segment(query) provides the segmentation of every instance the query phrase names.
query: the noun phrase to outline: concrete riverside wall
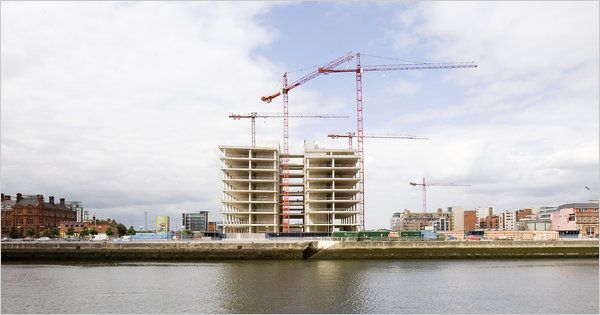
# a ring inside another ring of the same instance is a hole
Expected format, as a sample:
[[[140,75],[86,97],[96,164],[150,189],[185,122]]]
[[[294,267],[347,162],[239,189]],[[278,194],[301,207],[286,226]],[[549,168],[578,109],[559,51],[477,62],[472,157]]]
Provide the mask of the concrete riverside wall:
[[[462,241],[440,242],[377,241],[341,242],[328,241],[316,242],[299,241],[279,242],[264,241],[258,242],[158,242],[153,243],[133,242],[122,243],[82,242],[50,242],[42,243],[12,242],[2,243],[1,250],[2,262],[17,261],[188,261],[215,260],[298,260],[305,259],[318,260],[341,259],[462,259],[495,258],[598,258],[598,241],[514,241],[474,242]]]
[[[515,258],[563,258],[567,257],[580,258],[598,258],[598,240],[582,241],[571,240],[569,241],[472,241],[428,242],[339,242],[324,249],[313,255],[310,259],[442,259]]]
[[[277,242],[252,243],[248,242],[168,242],[154,243],[130,242],[126,243],[78,242],[19,243],[18,243],[13,242],[9,243],[2,243],[1,250],[2,262],[9,261],[94,261],[162,261],[211,260],[226,260],[230,259],[243,260],[266,260],[275,259],[280,260],[303,259],[303,250],[308,246],[308,242],[291,242],[287,243]]]

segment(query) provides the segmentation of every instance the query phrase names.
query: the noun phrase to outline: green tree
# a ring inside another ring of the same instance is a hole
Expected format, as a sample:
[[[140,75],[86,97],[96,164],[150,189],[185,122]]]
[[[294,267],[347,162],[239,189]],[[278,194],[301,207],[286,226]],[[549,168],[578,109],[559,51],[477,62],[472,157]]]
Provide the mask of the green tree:
[[[35,235],[35,229],[30,227],[30,228],[27,229],[26,234],[29,237],[34,237]]]
[[[130,226],[128,230],[127,231],[127,235],[135,235],[136,233],[135,228],[134,230],[133,226]]]
[[[114,234],[111,227],[108,227],[106,230],[106,235],[110,237],[111,236]]]
[[[83,227],[79,234],[82,237],[88,236],[89,234],[89,229],[88,231],[87,227]]]
[[[18,238],[19,236],[17,232],[16,228],[12,227],[10,230],[9,234],[10,238]]]
[[[95,228],[94,226],[89,232],[90,235],[97,235],[98,233],[96,229]]]
[[[52,236],[52,232],[50,228],[47,228],[43,230],[40,235],[43,237],[50,237]]]
[[[75,233],[75,231],[73,227],[70,227],[66,230],[65,235],[69,237],[70,237],[74,235]]]
[[[119,236],[122,236],[127,234],[127,228],[122,224],[118,224],[117,227],[118,232],[117,230]]]
[[[60,233],[60,230],[56,227],[52,227],[50,230],[50,237],[58,237]]]

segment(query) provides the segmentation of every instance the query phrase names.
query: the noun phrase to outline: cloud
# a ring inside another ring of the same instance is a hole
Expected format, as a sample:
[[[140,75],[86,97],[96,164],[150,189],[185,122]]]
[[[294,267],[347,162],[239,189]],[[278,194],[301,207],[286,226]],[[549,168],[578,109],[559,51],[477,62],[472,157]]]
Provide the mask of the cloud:
[[[158,212],[185,206],[189,209],[209,209],[216,213],[220,208],[220,173],[218,144],[247,142],[248,127],[229,120],[227,114],[234,111],[245,112],[258,104],[263,88],[279,81],[272,74],[281,72],[270,62],[252,53],[253,49],[267,45],[278,35],[259,19],[268,11],[270,5],[262,3],[75,3],[36,3],[2,2],[2,137],[2,192],[40,193],[81,200],[89,209],[106,210],[103,216],[127,215],[130,211],[139,216],[141,207]]]
[[[428,106],[404,106],[404,112],[387,122],[388,127],[410,125],[417,134],[431,137],[425,143],[403,142],[391,145],[373,141],[366,144],[367,156],[367,189],[372,188],[366,199],[373,209],[388,210],[401,204],[403,208],[420,209],[420,198],[407,183],[425,176],[429,181],[468,183],[473,187],[433,188],[427,202],[433,208],[462,204],[467,207],[490,204],[500,209],[515,209],[530,206],[551,205],[586,200],[595,197],[582,188],[587,183],[598,186],[599,132],[598,57],[599,53],[598,2],[513,3],[501,2],[484,3],[470,2],[423,2],[408,11],[399,13],[396,25],[387,34],[401,34],[393,41],[408,51],[424,51],[431,61],[476,61],[479,67],[472,71],[451,71],[443,74],[444,82],[450,88],[463,91],[444,105]],[[390,192],[400,197],[399,202],[391,204],[386,197]],[[378,182],[390,183],[386,189],[378,189]],[[407,36],[415,39],[406,41]]]

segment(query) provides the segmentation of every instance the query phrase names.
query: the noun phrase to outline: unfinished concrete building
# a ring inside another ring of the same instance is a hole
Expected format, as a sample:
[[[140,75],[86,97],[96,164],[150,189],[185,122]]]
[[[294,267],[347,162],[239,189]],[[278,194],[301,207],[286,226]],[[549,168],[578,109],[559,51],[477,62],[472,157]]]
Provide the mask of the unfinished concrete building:
[[[256,233],[277,232],[280,223],[278,202],[279,192],[279,154],[276,148],[228,147],[220,147],[222,154],[221,158],[223,175],[223,205],[222,210],[224,231],[231,233]]]
[[[360,225],[359,196],[359,157],[356,150],[338,149],[320,149],[313,142],[305,145],[304,154],[289,154],[289,204],[290,232],[312,232],[327,233],[335,231],[356,231]],[[240,147],[220,146],[223,176],[223,227],[225,233],[254,233],[281,232],[283,227],[283,186],[281,161],[278,147]]]

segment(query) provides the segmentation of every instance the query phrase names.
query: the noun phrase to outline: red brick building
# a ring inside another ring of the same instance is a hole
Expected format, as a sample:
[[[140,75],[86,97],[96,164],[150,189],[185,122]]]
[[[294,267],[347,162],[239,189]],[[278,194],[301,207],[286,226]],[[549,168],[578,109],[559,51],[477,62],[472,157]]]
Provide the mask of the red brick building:
[[[65,204],[65,198],[60,198],[59,203],[55,203],[54,196],[50,196],[48,202],[45,201],[43,195],[23,195],[19,192],[14,199],[11,196],[2,194],[1,199],[2,200],[1,219],[2,237],[7,237],[11,235],[11,231],[20,238],[26,236],[28,230],[32,229],[35,233],[35,237],[39,237],[41,231],[51,228],[59,228],[61,221],[76,220],[76,211],[69,209]]]
[[[479,222],[479,225],[481,229],[499,229],[500,225],[500,219],[498,215],[488,215],[485,219],[481,218]]]
[[[475,210],[466,210],[468,211],[464,211],[464,231],[471,231],[476,229],[478,224],[477,217],[477,211]]]
[[[531,208],[524,208],[526,209],[521,209],[516,211],[516,220],[518,221],[526,219],[528,215],[529,216],[532,215],[532,211],[533,212]]]
[[[107,220],[97,220],[94,224],[94,221],[85,221],[81,222],[73,221],[65,221],[61,222],[59,229],[59,233],[61,237],[65,237],[66,233],[69,228],[73,228],[75,234],[79,235],[79,234],[83,229],[84,227],[89,230],[95,229],[97,233],[106,233],[107,229],[110,227],[114,235],[118,235],[118,223],[114,220],[109,219]]]

